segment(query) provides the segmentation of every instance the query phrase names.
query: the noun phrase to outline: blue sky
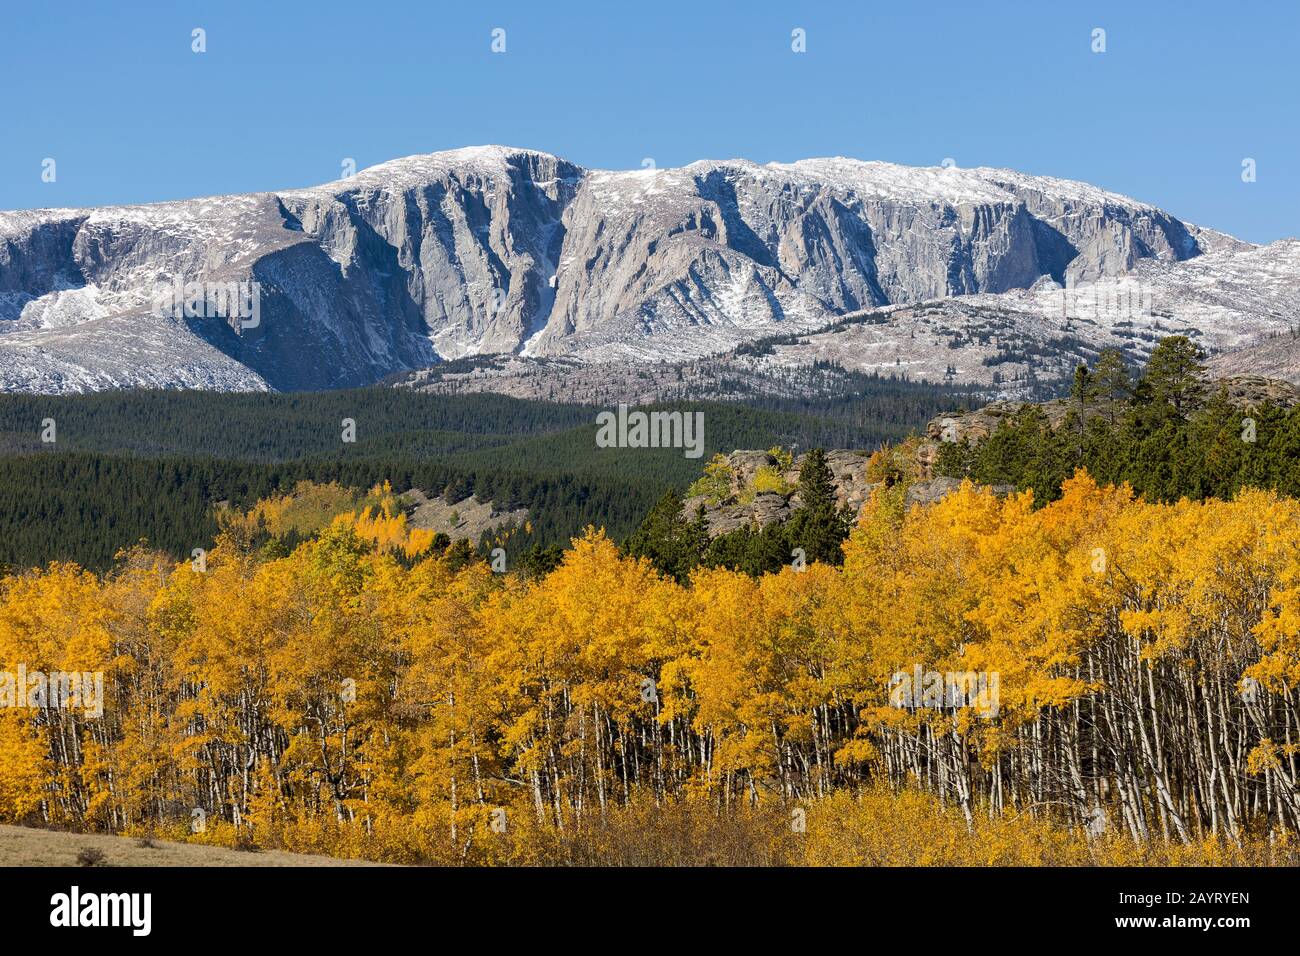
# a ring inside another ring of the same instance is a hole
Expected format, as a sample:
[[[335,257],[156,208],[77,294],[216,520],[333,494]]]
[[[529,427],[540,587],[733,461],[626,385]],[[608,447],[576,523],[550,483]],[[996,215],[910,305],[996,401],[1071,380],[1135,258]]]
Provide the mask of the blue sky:
[[[91,2],[24,5],[6,12],[0,38],[0,70],[7,93],[0,125],[0,209],[148,201],[299,186],[336,179],[347,156],[361,167],[404,155],[489,142],[543,149],[590,167],[633,168],[650,156],[662,167],[707,158],[743,157],[762,162],[834,155],[934,166],[949,156],[962,166],[993,165],[1088,181],[1160,205],[1183,218],[1260,242],[1300,234],[1300,2],[1273,0],[1246,5],[1200,2],[883,2],[628,2],[482,3],[416,2]],[[206,29],[207,53],[191,52],[191,30]],[[506,53],[491,53],[491,30],[506,30]],[[806,30],[807,53],[790,51],[794,28]],[[1106,52],[1091,52],[1093,29],[1106,30]],[[41,182],[42,160],[56,160],[56,181]],[[1241,181],[1244,158],[1256,160],[1257,181]]]

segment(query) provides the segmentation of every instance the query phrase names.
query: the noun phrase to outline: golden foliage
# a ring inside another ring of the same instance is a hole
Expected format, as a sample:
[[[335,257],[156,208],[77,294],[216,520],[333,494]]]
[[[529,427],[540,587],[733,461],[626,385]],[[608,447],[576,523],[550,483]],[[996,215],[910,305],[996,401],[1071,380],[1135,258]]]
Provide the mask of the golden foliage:
[[[106,691],[103,717],[52,707],[0,708],[0,818],[411,862],[954,863],[1294,862],[1300,638],[1300,504],[1268,493],[1244,492],[1236,501],[1151,505],[1078,474],[1058,501],[1035,511],[1028,495],[999,498],[966,484],[937,505],[904,513],[901,497],[879,488],[846,546],[843,570],[819,564],[757,579],[722,569],[700,569],[684,588],[589,528],[550,575],[532,581],[450,561],[410,528],[388,487],[346,503],[326,486],[260,505],[247,520],[318,532],[284,557],[258,556],[227,534],[201,570],[134,552],[106,579],[60,564],[0,582],[0,669],[102,671]],[[899,705],[890,694],[914,670],[996,677],[996,699]],[[791,829],[792,810],[804,810],[806,829]],[[329,501],[341,511],[317,522]]]

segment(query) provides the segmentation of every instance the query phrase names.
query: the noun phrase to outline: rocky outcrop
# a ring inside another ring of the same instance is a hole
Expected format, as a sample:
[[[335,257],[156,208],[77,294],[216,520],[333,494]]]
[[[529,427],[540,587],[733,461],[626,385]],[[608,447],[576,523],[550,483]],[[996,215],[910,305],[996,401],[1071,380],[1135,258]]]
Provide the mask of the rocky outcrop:
[[[725,457],[729,483],[725,493],[714,501],[700,494],[686,498],[682,513],[691,518],[702,506],[710,536],[717,536],[750,525],[761,527],[787,518],[801,503],[797,490],[798,475],[805,456],[796,459],[786,468],[768,451],[738,450]],[[909,506],[934,504],[961,486],[960,479],[934,475],[934,467],[942,442],[981,442],[994,433],[1001,424],[1025,409],[1028,403],[998,400],[973,411],[956,411],[937,415],[927,425],[924,437],[903,443],[895,451],[905,457],[905,470],[910,477],[904,501]],[[1237,376],[1207,380],[1203,401],[1220,392],[1234,406],[1245,411],[1266,403],[1290,408],[1300,405],[1300,386],[1260,376]],[[825,452],[840,505],[859,517],[872,492],[881,485],[868,477],[869,450],[836,449]],[[1038,404],[1050,428],[1059,428],[1078,404],[1062,399]],[[770,480],[774,472],[786,487],[782,493],[756,491],[755,484],[762,468]],[[1084,409],[1085,420],[1118,412],[1117,403],[1091,403]],[[996,496],[1008,495],[1016,492],[1014,485],[997,484],[988,487]]]
[[[1235,375],[1216,379],[1210,387],[1211,392],[1219,388],[1223,389],[1229,402],[1242,410],[1254,408],[1264,404],[1271,404],[1290,409],[1300,403],[1300,384],[1287,380],[1265,377],[1261,375]]]
[[[1023,409],[1027,403],[1007,401],[996,401],[974,411],[945,413],[935,417],[926,426],[926,437],[933,442],[959,442],[983,440],[993,433],[1002,422],[1013,417]]]
[[[530,518],[527,509],[501,510],[491,501],[481,502],[473,495],[453,503],[440,496],[431,497],[417,489],[410,489],[402,494],[410,527],[430,530],[446,534],[453,540],[464,539],[477,543],[482,534],[512,525],[521,526]]]
[[[704,507],[706,524],[712,537],[752,524],[761,527],[784,520],[802,504],[797,491],[798,476],[805,456],[798,456],[788,468],[768,451],[738,450],[725,457],[730,487],[715,500],[702,495],[689,496],[683,502],[683,514],[694,517],[700,507]],[[841,506],[860,508],[870,487],[865,478],[868,451],[834,450],[827,452],[827,463],[834,477],[838,500]],[[755,480],[763,468],[769,477],[777,479],[783,487],[780,492],[755,489]]]
[[[730,474],[730,485],[727,494],[715,501],[701,495],[687,497],[683,504],[683,515],[693,518],[703,506],[706,525],[711,538],[748,526],[760,527],[785,520],[802,504],[796,487],[803,456],[796,458],[792,467],[780,471],[778,460],[766,451],[738,450],[725,457]],[[863,450],[836,449],[825,452],[832,475],[838,504],[856,516],[860,516],[872,493],[881,483],[868,480],[867,467],[871,452]],[[907,504],[932,505],[960,486],[960,481],[949,478],[927,478],[909,484],[905,499]],[[754,491],[755,478],[760,468],[777,470],[788,489],[784,493]],[[1013,487],[998,485],[991,489],[999,495],[1014,491]]]

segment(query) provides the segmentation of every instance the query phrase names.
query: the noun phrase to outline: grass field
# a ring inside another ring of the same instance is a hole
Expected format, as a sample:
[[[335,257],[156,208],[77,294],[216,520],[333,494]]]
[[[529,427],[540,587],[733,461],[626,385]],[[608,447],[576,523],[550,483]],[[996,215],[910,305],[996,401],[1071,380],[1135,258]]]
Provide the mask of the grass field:
[[[73,833],[4,825],[0,825],[0,867],[79,866],[78,855],[85,850],[98,850],[104,855],[101,865],[112,866],[274,867],[281,866],[364,866],[379,865],[361,861],[275,851],[246,852],[223,848],[158,840],[153,847],[140,846],[137,838]]]

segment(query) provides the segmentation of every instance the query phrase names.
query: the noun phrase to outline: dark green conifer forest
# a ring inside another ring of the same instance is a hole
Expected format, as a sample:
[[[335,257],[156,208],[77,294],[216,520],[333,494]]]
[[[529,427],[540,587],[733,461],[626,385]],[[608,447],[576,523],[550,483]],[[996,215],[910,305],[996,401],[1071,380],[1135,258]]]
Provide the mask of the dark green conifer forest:
[[[595,445],[595,407],[529,401],[494,395],[430,396],[406,389],[380,387],[320,393],[254,394],[131,391],[69,396],[0,395],[0,568],[20,569],[68,559],[94,569],[108,568],[117,552],[141,541],[179,557],[210,544],[217,531],[214,505],[247,508],[259,498],[289,491],[303,479],[364,489],[387,480],[397,492],[416,489],[456,502],[472,494],[503,509],[528,508],[532,532],[526,545],[541,556],[591,525],[602,526],[620,540],[633,531],[669,486],[686,487],[713,452],[778,444],[867,447],[902,437],[954,402],[952,391],[892,378],[861,377],[862,393],[821,401],[766,399],[757,404],[681,403],[647,408],[704,411],[704,459],[687,459],[681,449],[602,449]],[[343,441],[344,419],[355,425],[355,442]]]

